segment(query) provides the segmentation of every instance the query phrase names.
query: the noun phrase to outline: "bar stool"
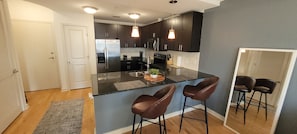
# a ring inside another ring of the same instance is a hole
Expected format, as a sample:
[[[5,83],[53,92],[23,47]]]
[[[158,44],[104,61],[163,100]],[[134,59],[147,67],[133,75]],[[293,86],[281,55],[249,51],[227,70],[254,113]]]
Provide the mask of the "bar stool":
[[[163,126],[163,132],[165,132],[167,134],[166,126],[164,114],[165,113],[168,106],[171,101],[172,98],[175,90],[176,89],[175,85],[170,85],[163,88],[156,92],[153,96],[147,95],[142,95],[137,98],[133,103],[132,106],[132,112],[134,113],[133,126],[132,130],[132,134],[135,134],[137,131],[140,124],[140,134],[142,130],[142,122],[145,121],[151,122],[145,119],[154,119],[158,117],[159,119],[159,123],[156,123],[152,122],[150,123],[157,124],[158,124],[160,128],[160,134],[162,134],[162,126]],[[140,122],[136,130],[134,130],[136,115],[139,115],[141,118]],[[163,125],[162,125],[161,120],[161,115],[163,118]]]
[[[203,80],[203,81],[199,83],[195,86],[189,85],[187,85],[184,87],[183,94],[185,97],[182,113],[181,117],[180,126],[180,130],[178,131],[181,131],[182,127],[183,118],[195,119],[190,117],[185,117],[184,114],[184,110],[186,106],[188,107],[192,107],[194,106],[186,105],[187,96],[194,100],[199,100],[204,102],[205,109],[204,110],[205,117],[206,129],[207,134],[208,134],[208,127],[207,110],[206,99],[209,98],[209,97],[214,91],[215,90],[218,83],[219,78],[217,77],[210,77],[212,78],[207,78]],[[198,120],[200,119],[196,119],[194,120]]]
[[[260,98],[258,106],[258,111],[259,113],[259,108],[261,104],[261,100],[263,92],[265,95],[265,111],[266,121],[267,119],[267,94],[272,94],[276,86],[276,82],[273,81],[269,79],[264,79],[260,78],[262,79],[256,79],[256,83],[254,88],[252,89],[254,90],[251,98],[249,101],[247,108],[247,110],[253,97],[255,92],[260,92],[261,94],[260,93]]]
[[[238,108],[242,100],[244,101],[244,108],[243,106],[244,114],[244,125],[246,122],[246,113],[247,109],[246,104],[246,93],[250,93],[253,88],[255,84],[255,80],[251,77],[247,76],[238,76],[237,75],[235,85],[234,87],[234,91],[238,91],[238,96],[236,108],[236,114],[238,110]]]

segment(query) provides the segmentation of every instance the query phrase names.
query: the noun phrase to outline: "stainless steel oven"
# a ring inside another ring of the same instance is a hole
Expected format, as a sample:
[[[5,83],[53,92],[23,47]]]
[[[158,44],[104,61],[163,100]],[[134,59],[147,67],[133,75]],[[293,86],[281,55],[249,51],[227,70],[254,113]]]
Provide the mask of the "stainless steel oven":
[[[161,70],[165,70],[167,65],[167,55],[158,53],[155,53],[154,55],[154,59],[153,64],[150,65],[150,68],[156,68]]]

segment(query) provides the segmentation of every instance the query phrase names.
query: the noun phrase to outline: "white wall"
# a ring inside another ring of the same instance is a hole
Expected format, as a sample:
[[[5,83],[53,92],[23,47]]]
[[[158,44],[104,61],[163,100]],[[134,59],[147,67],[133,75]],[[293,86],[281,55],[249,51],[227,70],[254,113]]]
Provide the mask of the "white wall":
[[[21,0],[9,0],[8,3],[12,21],[13,20],[25,20],[39,22],[46,22],[53,23],[54,34],[55,38],[55,42],[56,48],[58,55],[59,70],[61,83],[61,89],[68,89],[67,80],[67,73],[66,69],[67,65],[65,50],[64,46],[65,46],[64,38],[63,25],[69,25],[84,26],[88,28],[88,37],[90,62],[90,66],[91,74],[96,74],[96,64],[95,49],[94,24],[94,20],[92,15],[84,14],[77,14],[57,12],[42,6]]]
[[[11,19],[16,20],[23,20],[38,21],[53,22],[53,12],[52,10],[36,4],[30,3],[32,2],[27,2],[23,0],[8,0],[9,11],[10,13]]]
[[[92,74],[96,74],[97,73],[96,66],[95,43],[94,26],[94,20],[92,15],[85,14],[81,14],[61,13],[56,13],[55,11],[54,16],[54,25],[56,36],[56,41],[58,54],[59,60],[60,77],[62,86],[62,90],[69,89],[67,77],[67,63],[65,47],[64,34],[63,27],[64,25],[83,26],[87,27],[88,31],[87,30],[88,34],[89,56],[89,61],[91,73]],[[91,75],[90,74],[90,79],[91,77]]]

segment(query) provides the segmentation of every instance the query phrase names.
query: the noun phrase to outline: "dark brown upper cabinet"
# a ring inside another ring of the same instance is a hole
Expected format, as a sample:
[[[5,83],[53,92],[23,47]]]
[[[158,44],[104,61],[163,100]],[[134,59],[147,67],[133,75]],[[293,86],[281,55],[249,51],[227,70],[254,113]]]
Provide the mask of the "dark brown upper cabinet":
[[[162,45],[164,47],[159,49],[166,50],[178,50],[178,44],[182,43],[181,42],[182,32],[182,18],[181,16],[177,16],[177,17],[172,18],[162,21],[162,33],[161,31],[162,37],[161,43]],[[171,29],[171,26],[175,31],[175,39],[168,39],[169,29]]]
[[[132,27],[132,26],[123,25],[119,25],[118,30],[119,37],[121,44],[121,48],[125,48],[138,47],[142,47],[140,43],[140,37],[131,37]]]
[[[142,47],[140,43],[140,39],[138,38],[131,37],[132,26],[122,25],[114,24],[96,23],[95,24],[95,38],[98,39],[119,39],[122,48],[135,47]]]
[[[116,24],[109,24],[99,23],[95,23],[95,38],[98,39],[118,39],[118,25]]]
[[[178,45],[178,51],[195,52],[199,52],[200,50],[201,28],[202,29],[203,14],[198,12],[187,12],[189,13],[182,14],[182,31],[181,40]]]
[[[152,44],[154,39],[155,41],[158,37],[160,41],[161,35],[160,37],[161,33],[161,22],[156,22],[158,23],[154,23],[146,26],[141,27],[141,33],[140,38],[141,36],[141,41],[142,47],[151,48],[153,48]]]
[[[161,51],[172,50],[176,51],[195,52],[199,52],[200,50],[200,46],[201,30],[202,26],[203,14],[198,12],[191,11],[180,15],[180,16],[173,17],[162,21],[160,22],[148,25],[141,28],[142,32],[141,40],[141,44],[148,44],[149,48],[151,48],[152,47],[150,41],[150,40],[154,38],[159,38],[160,41],[159,46],[159,50]],[[168,39],[168,34],[171,27],[175,30],[175,39]],[[155,37],[153,35],[154,32]]]

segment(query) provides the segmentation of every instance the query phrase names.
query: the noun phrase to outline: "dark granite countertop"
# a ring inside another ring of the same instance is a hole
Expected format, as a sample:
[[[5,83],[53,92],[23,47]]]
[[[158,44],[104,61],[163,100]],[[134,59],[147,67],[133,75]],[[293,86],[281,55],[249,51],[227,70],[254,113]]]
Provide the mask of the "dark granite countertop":
[[[99,79],[97,80],[93,80],[93,82],[97,81],[98,89],[98,94],[95,93],[94,95],[101,95],[119,92],[130,90],[140,89],[150,87],[175,83],[186,81],[195,80],[209,77],[213,76],[213,75],[184,68],[179,68],[167,67],[167,71],[161,71],[161,73],[165,76],[165,80],[160,82],[153,82],[145,80],[143,76],[139,73],[136,74],[136,71],[126,71],[118,72],[100,73],[96,75],[98,76],[92,76],[93,79]]]

